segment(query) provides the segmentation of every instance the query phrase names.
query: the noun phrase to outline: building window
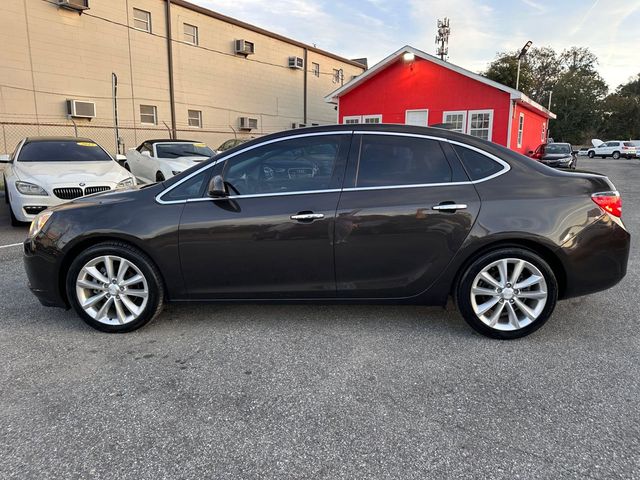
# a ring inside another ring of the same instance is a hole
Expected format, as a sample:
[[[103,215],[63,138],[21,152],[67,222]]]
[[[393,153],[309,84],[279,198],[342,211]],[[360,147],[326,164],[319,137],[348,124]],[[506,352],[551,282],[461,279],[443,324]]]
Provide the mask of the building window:
[[[188,110],[188,123],[190,127],[193,127],[202,128],[202,112],[198,110]]]
[[[466,127],[466,121],[467,111],[450,111],[443,113],[443,122],[449,126],[451,130],[456,132],[465,133]]]
[[[524,118],[524,113],[520,113],[519,118],[518,126],[517,143],[517,147],[520,148],[522,147],[523,139]]]
[[[150,105],[140,105],[140,123],[145,124],[157,125],[157,107]]]
[[[382,115],[380,114],[377,114],[373,115],[365,115],[361,118],[363,118],[363,123],[368,124],[375,124],[382,123]]]
[[[492,139],[493,110],[479,110],[475,111],[469,111],[469,114],[467,126],[467,134],[486,140],[491,141]]]
[[[187,43],[194,45],[198,45],[198,27],[184,23],[184,38]]]
[[[312,71],[314,76],[319,77],[320,75],[320,66],[318,63],[312,62]]]
[[[332,82],[334,83],[338,83],[342,84],[343,73],[341,69],[333,69]]]
[[[405,125],[428,126],[428,113],[429,113],[428,109],[419,109],[415,110],[405,110]]]
[[[344,116],[343,119],[343,124],[357,124],[361,123],[361,116]]]
[[[143,31],[151,33],[151,16],[150,12],[149,12],[135,8],[133,10],[134,24],[134,28]]]

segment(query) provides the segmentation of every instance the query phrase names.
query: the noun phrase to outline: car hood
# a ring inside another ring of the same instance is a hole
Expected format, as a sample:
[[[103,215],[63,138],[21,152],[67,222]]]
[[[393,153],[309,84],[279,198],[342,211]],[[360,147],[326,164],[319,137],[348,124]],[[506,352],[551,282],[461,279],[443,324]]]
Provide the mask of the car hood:
[[[602,140],[598,139],[592,139],[591,142],[594,147],[598,147],[598,146],[603,144],[604,142]]]
[[[76,162],[18,162],[14,162],[14,169],[19,180],[34,182],[40,186],[55,185],[63,185],[83,183],[118,183],[132,175],[114,161]]]

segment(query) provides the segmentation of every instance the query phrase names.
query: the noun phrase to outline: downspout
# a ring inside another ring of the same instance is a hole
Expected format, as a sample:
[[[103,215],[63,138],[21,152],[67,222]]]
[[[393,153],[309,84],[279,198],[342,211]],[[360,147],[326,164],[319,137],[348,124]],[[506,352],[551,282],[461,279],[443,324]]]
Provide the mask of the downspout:
[[[307,100],[308,94],[308,62],[307,64],[308,56],[308,49],[304,47],[304,77],[303,100],[303,123],[307,126],[307,121],[308,111],[307,113],[308,105],[308,98]]]
[[[507,148],[511,148],[511,144],[512,128],[513,122],[514,108],[515,100],[510,99],[509,117],[508,126],[507,136],[507,140],[506,144]]]
[[[172,38],[171,13],[171,0],[166,0],[166,18],[167,40],[168,65],[169,83],[170,106],[171,116],[171,124],[172,138],[176,140],[177,136],[175,102],[174,79],[173,59]]]

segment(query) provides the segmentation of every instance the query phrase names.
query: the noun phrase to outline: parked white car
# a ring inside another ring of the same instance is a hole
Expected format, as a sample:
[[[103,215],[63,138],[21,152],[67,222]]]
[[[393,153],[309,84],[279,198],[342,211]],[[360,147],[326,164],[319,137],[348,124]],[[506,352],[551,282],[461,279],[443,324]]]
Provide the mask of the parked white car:
[[[12,225],[16,225],[33,220],[38,213],[48,208],[82,196],[135,185],[135,180],[130,172],[121,167],[107,151],[90,139],[71,137],[30,137],[21,141],[12,154],[0,157],[0,162],[7,163],[4,173],[5,191],[5,199],[10,208]]]
[[[202,142],[179,140],[149,140],[142,143],[138,148],[127,150],[125,168],[131,171],[141,182],[150,183],[162,181],[180,173],[196,164],[214,156],[215,152]]]
[[[640,140],[632,140],[631,142],[636,148],[636,157],[639,158],[640,158]]]
[[[636,148],[632,142],[628,141],[613,141],[603,142],[598,139],[593,139],[592,143],[595,147],[588,149],[588,157],[591,158],[598,156],[605,158],[609,156],[616,160],[621,157],[632,158],[636,157]]]

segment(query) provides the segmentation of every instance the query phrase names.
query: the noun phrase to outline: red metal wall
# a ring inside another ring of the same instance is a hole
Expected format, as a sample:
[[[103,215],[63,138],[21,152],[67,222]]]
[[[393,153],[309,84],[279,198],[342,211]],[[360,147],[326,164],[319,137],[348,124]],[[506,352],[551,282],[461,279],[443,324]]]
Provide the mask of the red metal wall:
[[[511,141],[510,148],[515,151],[524,154],[536,149],[540,144],[546,142],[546,136],[542,137],[543,124],[546,132],[548,125],[548,121],[544,116],[526,108],[521,105],[515,104],[511,135]],[[524,113],[524,125],[523,132],[522,145],[519,149],[517,142],[519,119],[521,113]]]
[[[413,109],[429,109],[428,121],[429,125],[441,123],[443,111],[494,109],[492,141],[507,146],[510,94],[423,59],[417,58],[411,62],[405,62],[400,59],[339,98],[339,122],[343,124],[343,117],[353,115],[382,114],[383,123],[405,123],[405,111]]]

